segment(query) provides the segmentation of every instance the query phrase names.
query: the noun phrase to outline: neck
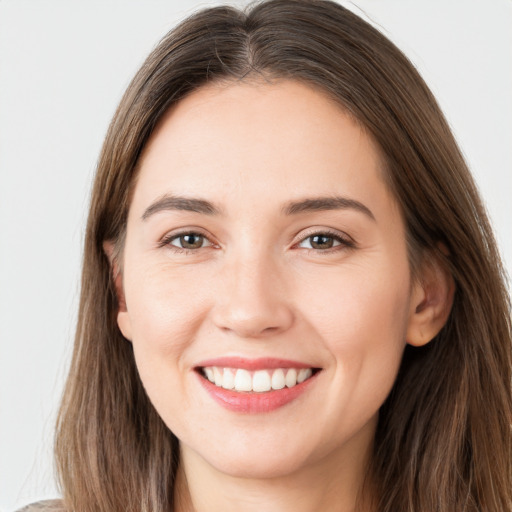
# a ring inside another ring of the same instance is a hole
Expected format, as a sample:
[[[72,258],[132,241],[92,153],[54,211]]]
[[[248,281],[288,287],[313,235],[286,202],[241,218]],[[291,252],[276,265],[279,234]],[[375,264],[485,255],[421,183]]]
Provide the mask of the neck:
[[[175,512],[235,512],[242,510],[246,512],[308,512],[320,510],[324,512],[368,512],[372,509],[370,505],[363,504],[360,498],[369,458],[371,446],[367,446],[363,451],[342,458],[334,457],[330,454],[323,459],[315,462],[286,475],[266,478],[250,478],[231,475],[218,471],[192,450],[181,447],[181,460],[175,487]],[[368,499],[365,486],[365,501]]]

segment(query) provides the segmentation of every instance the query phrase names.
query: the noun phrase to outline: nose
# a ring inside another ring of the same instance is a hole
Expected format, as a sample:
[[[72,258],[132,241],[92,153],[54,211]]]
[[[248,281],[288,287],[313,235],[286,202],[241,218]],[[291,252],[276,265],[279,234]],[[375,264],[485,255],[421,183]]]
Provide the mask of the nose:
[[[213,319],[216,326],[226,332],[231,332],[243,338],[263,338],[283,332],[290,328],[294,320],[294,315],[285,284],[284,272],[271,262],[269,258],[259,257],[248,259],[234,257],[231,264],[226,264],[219,276],[219,288],[213,311]]]

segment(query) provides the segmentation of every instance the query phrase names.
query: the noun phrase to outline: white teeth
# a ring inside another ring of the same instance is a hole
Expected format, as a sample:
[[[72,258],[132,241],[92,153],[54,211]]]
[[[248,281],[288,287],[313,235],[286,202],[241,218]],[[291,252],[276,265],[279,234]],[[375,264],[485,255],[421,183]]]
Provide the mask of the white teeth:
[[[271,385],[272,389],[276,390],[283,389],[285,386],[285,377],[284,372],[282,369],[278,369],[273,372],[273,373],[271,381]]]
[[[226,389],[233,389],[235,386],[235,379],[234,372],[230,369],[225,368],[223,374],[223,378],[222,387]]]
[[[251,375],[248,370],[243,369],[239,369],[236,371],[235,384],[235,389],[238,391],[252,391],[252,379]]]
[[[203,367],[203,373],[206,378],[217,386],[225,389],[243,392],[267,392],[273,390],[279,390],[285,387],[291,388],[298,384],[302,383],[313,375],[312,368],[307,368],[297,369],[293,368],[285,369],[277,368],[279,369],[260,370],[252,372],[244,369],[213,367]]]
[[[285,381],[287,387],[289,388],[295,386],[297,383],[297,372],[298,371],[293,368],[292,368],[287,371]]]
[[[259,370],[254,373],[253,378],[252,390],[256,392],[263,392],[270,391],[271,387],[271,378],[269,374],[266,370]]]
[[[300,369],[300,370],[297,377],[297,383],[301,383],[311,376],[312,374],[312,370],[309,368],[305,369]]]
[[[209,381],[214,382],[214,370],[210,367],[205,367],[204,370],[205,374]]]
[[[223,373],[219,368],[215,367],[213,368],[214,376],[214,381],[216,386],[222,387],[223,377]]]

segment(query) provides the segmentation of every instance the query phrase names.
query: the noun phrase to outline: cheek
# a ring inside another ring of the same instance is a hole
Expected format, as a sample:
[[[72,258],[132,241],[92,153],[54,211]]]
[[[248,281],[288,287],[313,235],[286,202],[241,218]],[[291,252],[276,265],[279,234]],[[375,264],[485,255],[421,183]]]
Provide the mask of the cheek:
[[[330,355],[332,362],[332,393],[327,399],[333,408],[340,408],[340,399],[345,401],[343,411],[352,411],[354,421],[360,422],[362,417],[368,419],[376,412],[387,396],[395,380],[404,350],[409,308],[409,280],[407,272],[389,272],[376,266],[357,269],[353,267],[330,276],[322,291],[313,283],[302,291],[303,315],[309,325],[313,327]]]
[[[185,272],[177,272],[164,264],[146,265],[138,265],[134,263],[125,279],[126,300],[128,312],[132,322],[133,337],[136,344],[147,345],[155,350],[179,350],[182,344],[187,342],[190,335],[200,324],[205,306],[205,291],[198,281],[198,276],[190,274],[188,280]]]
[[[186,374],[190,362],[186,357],[189,346],[193,343],[205,317],[207,308],[204,291],[198,282],[179,278],[167,268],[157,265],[152,268],[139,266],[133,263],[125,277],[125,286],[127,310],[130,319],[132,332],[132,343],[137,367],[144,386],[155,407],[165,415],[164,410],[173,408],[174,401],[169,399],[172,394],[186,401],[188,397],[184,394],[182,376]]]
[[[298,302],[301,306],[301,314],[325,334],[324,339],[330,340],[333,349],[347,347],[364,349],[366,345],[379,345],[381,340],[404,340],[407,324],[409,305],[410,285],[406,262],[402,271],[393,271],[393,265],[379,265],[378,262],[372,265],[347,265],[334,272],[330,269],[324,276],[319,272],[298,286],[295,292],[299,298]]]

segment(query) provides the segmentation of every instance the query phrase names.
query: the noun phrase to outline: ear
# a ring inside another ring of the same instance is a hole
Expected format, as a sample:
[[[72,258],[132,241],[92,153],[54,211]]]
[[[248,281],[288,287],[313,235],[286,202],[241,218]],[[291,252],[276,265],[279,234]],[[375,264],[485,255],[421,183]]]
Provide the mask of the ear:
[[[411,307],[407,332],[407,341],[411,346],[424,346],[433,339],[447,322],[453,303],[455,285],[452,275],[445,266],[441,264],[440,260],[431,254],[432,259],[422,265],[421,274],[413,286],[411,298]]]
[[[131,321],[127,310],[123,284],[122,274],[120,270],[118,261],[116,256],[115,245],[113,241],[108,240],[103,242],[103,249],[110,263],[111,274],[114,285],[117,301],[118,310],[117,311],[117,323],[120,330],[124,337],[131,341]]]

